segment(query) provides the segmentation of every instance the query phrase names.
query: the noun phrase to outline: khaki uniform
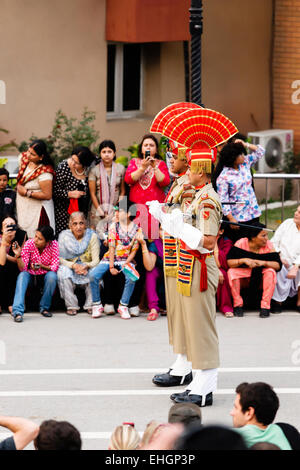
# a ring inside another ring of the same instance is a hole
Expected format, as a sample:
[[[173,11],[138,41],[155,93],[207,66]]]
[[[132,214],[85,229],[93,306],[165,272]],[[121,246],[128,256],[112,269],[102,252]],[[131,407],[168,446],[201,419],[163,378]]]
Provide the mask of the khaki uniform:
[[[207,270],[207,289],[200,292],[200,278],[202,266],[199,260],[194,257],[191,267],[191,277],[186,296],[182,293],[176,296],[177,305],[175,314],[173,314],[171,343],[176,354],[184,354],[191,363],[194,369],[213,369],[219,367],[219,350],[218,337],[216,329],[216,294],[219,276],[213,252],[206,257],[205,262]],[[189,208],[183,211],[193,214],[192,224],[204,234],[216,236],[219,229],[222,211],[219,198],[210,183],[197,190]],[[182,256],[180,256],[178,278],[180,273]],[[177,280],[177,290],[180,290],[179,282]],[[208,252],[204,248],[202,252]]]
[[[169,337],[170,345],[173,341],[173,323],[178,324],[180,322],[180,318],[176,318],[180,315],[180,310],[178,310],[179,300],[179,294],[176,289],[177,279],[178,257],[178,240],[168,236],[165,232],[163,241],[164,245],[164,270],[165,292]],[[176,204],[180,204],[182,211],[184,206],[188,207],[194,195],[194,191],[190,189],[189,180],[186,174],[185,174],[176,178],[166,198],[165,202]],[[168,207],[166,211],[172,211],[172,207]]]

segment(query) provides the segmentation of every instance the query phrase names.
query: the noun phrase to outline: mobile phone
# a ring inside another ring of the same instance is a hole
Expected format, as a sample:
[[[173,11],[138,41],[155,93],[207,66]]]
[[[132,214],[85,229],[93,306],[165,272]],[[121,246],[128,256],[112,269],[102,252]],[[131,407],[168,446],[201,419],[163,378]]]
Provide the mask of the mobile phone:
[[[17,225],[15,224],[9,224],[11,225],[7,225],[7,231],[9,231],[9,232],[17,230]]]
[[[34,268],[37,269],[41,266],[40,265],[39,263],[33,263]]]
[[[146,150],[145,153],[145,158],[150,157],[150,150]]]

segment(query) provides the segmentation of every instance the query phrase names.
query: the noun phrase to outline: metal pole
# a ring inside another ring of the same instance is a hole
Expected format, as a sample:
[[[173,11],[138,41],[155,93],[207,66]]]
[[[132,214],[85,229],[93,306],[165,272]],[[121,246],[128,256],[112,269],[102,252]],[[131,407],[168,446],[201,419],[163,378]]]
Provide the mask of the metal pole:
[[[189,9],[190,15],[190,23],[191,45],[191,101],[196,104],[203,106],[202,102],[201,89],[201,78],[201,43],[203,28],[202,4],[202,0],[191,0],[191,8]]]

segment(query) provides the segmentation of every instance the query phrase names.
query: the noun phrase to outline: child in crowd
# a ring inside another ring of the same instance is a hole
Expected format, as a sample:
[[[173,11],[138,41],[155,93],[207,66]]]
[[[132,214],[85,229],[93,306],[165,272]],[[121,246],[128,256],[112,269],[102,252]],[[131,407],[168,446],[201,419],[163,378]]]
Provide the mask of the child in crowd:
[[[2,220],[6,217],[10,216],[14,217],[16,210],[16,192],[9,187],[8,184],[9,179],[9,175],[8,171],[4,168],[0,168],[0,219]]]
[[[138,278],[138,275],[131,264],[139,247],[139,243],[135,236],[142,231],[132,220],[136,217],[131,214],[130,206],[127,211],[123,205],[119,207],[117,222],[112,223],[109,230],[109,248],[98,265],[89,272],[93,304],[92,317],[97,318],[101,316],[104,310],[101,301],[99,284],[107,270],[114,276],[118,275],[122,272],[125,278],[125,283],[118,310],[122,319],[131,319],[128,307],[129,302],[134,289],[135,282]]]

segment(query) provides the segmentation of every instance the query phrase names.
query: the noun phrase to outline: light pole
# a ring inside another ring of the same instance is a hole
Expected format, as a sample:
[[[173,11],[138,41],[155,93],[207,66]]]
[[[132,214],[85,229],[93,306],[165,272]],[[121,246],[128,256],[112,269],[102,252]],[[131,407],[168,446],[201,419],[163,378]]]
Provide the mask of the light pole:
[[[189,9],[190,15],[190,24],[191,44],[191,101],[199,105],[203,106],[202,102],[201,89],[202,83],[201,78],[201,67],[202,63],[201,58],[201,44],[203,28],[202,4],[202,0],[191,0],[191,8]]]

